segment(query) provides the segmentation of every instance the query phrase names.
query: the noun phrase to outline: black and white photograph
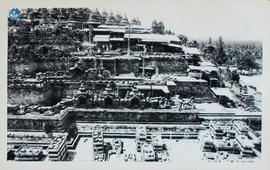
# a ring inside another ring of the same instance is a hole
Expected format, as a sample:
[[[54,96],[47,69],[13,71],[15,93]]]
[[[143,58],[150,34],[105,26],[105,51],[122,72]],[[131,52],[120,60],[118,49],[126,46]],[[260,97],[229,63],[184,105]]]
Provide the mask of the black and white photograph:
[[[87,5],[63,6],[27,6],[21,7],[13,6],[6,11],[7,43],[7,74],[6,118],[7,128],[2,135],[6,136],[6,145],[2,148],[5,152],[4,157],[9,164],[17,162],[57,162],[92,163],[103,162],[103,164],[118,163],[134,163],[159,162],[159,164],[228,164],[232,166],[240,164],[255,165],[262,161],[262,135],[269,132],[262,128],[266,122],[262,120],[264,114],[262,101],[264,93],[263,63],[264,59],[263,47],[265,17],[266,13],[259,2],[257,6],[255,1],[161,1],[122,1],[118,0],[114,3],[103,0],[95,1],[91,0]]]

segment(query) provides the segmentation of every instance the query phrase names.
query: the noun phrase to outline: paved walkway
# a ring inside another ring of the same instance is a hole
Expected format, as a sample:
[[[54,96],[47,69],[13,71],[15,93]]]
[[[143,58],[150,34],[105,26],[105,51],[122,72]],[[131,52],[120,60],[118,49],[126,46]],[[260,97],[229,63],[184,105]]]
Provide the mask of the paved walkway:
[[[78,143],[78,144],[75,150],[76,154],[73,160],[74,161],[93,161],[93,152],[92,143],[92,139],[88,137],[82,137]]]

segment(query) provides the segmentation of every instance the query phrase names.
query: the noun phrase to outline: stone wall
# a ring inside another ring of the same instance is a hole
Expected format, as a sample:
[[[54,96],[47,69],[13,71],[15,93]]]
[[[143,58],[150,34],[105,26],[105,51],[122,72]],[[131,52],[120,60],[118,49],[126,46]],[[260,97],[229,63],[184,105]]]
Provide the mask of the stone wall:
[[[167,123],[199,122],[199,120],[196,113],[190,113],[170,112],[166,112],[166,110],[163,112],[151,112],[134,110],[126,111],[112,111],[106,110],[108,111],[94,110],[88,110],[74,109],[76,110],[71,110],[64,116],[60,119],[52,119],[48,116],[49,117],[45,119],[39,118],[28,119],[16,118],[8,118],[8,130],[16,130],[21,131],[19,130],[40,131],[44,131],[44,125],[49,121],[53,126],[53,131],[64,131],[72,123],[76,121],[85,122],[97,122],[101,121],[120,122],[125,122],[150,123],[167,122]]]
[[[139,68],[141,64],[141,61],[136,59],[137,60],[118,60],[117,63],[117,73],[120,74],[127,74],[132,72],[136,74],[140,73],[139,72]]]
[[[54,84],[53,87],[47,87],[39,88],[32,87],[30,86],[26,88],[24,87],[18,87],[8,88],[8,103],[11,104],[25,105],[30,104],[37,104],[52,105],[47,102],[50,100],[54,100],[54,98],[58,100],[56,101],[59,102],[62,98],[66,96],[66,92],[68,89],[67,90],[62,87],[62,86]]]
[[[11,104],[27,105],[28,104],[36,104],[40,103],[44,100],[43,96],[43,92],[41,90],[37,90],[21,89],[13,89],[9,88],[8,91],[8,103]]]
[[[9,63],[8,66],[8,73],[15,73],[30,74],[34,75],[39,72],[53,71],[66,70],[66,64],[67,62],[63,60],[64,61],[52,61],[34,62],[17,62]]]
[[[173,122],[191,122],[198,121],[197,118],[196,113],[190,113],[170,112],[166,112],[166,110],[163,111],[165,112],[155,112],[133,111],[132,110],[124,112],[118,111],[86,111],[78,110],[76,111],[71,111],[70,115],[71,114],[72,114],[77,118],[74,118],[78,121],[92,122],[97,121],[112,121],[135,122],[139,123],[148,122],[168,122],[166,123]]]
[[[145,66],[148,67],[153,67],[157,66],[159,68],[159,72],[162,73],[186,73],[187,66],[184,60],[180,58],[148,58],[146,59],[145,60]],[[116,70],[117,74],[127,74],[132,72],[136,74],[140,73],[139,72],[139,68],[143,65],[142,60],[136,59],[116,59],[116,61],[112,60],[103,60],[103,66],[113,74],[115,73],[114,66],[114,61],[116,64]],[[92,59],[88,59],[84,61],[85,70],[86,69],[93,68],[94,66],[94,60]],[[97,67],[99,67],[101,62],[98,58],[97,63]]]
[[[8,126],[7,124],[8,130],[16,130],[20,131],[21,130],[38,131],[44,131],[44,125],[48,122],[50,122],[53,126],[53,131],[59,132],[60,131],[65,131],[66,127],[67,127],[67,123],[65,119],[61,120],[63,121],[55,120],[50,120],[32,119],[8,119]]]
[[[44,127],[46,123],[50,123],[52,125],[53,129],[53,131],[59,132],[63,132],[68,128],[70,124],[74,122],[76,120],[72,117],[69,117],[72,115],[67,112],[60,117],[56,118],[52,118],[51,116],[47,116],[46,118],[37,117],[29,118],[22,118],[21,116],[15,117],[11,117],[13,118],[8,117],[7,127],[10,131],[14,130],[18,131],[22,130],[25,131],[29,130],[30,131],[44,131]]]
[[[159,71],[159,73],[185,73],[187,69],[187,66],[184,60],[180,58],[150,58],[145,60],[145,66],[152,67],[156,65],[158,67]]]
[[[199,97],[212,97],[212,95],[207,82],[176,82],[177,86],[176,93],[178,94],[182,97],[192,97],[190,96]]]
[[[54,61],[49,61],[31,62],[27,61],[21,62],[12,62],[8,63],[8,73],[15,73],[30,74],[34,75],[39,72],[53,71],[66,70],[70,67],[73,67],[77,60],[74,59],[68,63],[66,58],[62,58]],[[180,73],[178,72],[186,73],[187,66],[184,60],[180,58],[149,58],[145,60],[145,67],[153,67],[157,66],[160,73]],[[113,74],[115,73],[114,66],[114,61],[116,64],[116,70],[118,74],[127,74],[132,72],[135,73],[139,73],[139,69],[142,65],[142,60],[136,59],[117,59],[116,61],[112,60],[103,60],[103,66]],[[94,59],[88,59],[83,61],[83,66],[85,70],[90,68],[94,68]],[[97,68],[101,65],[100,59],[97,59]]]

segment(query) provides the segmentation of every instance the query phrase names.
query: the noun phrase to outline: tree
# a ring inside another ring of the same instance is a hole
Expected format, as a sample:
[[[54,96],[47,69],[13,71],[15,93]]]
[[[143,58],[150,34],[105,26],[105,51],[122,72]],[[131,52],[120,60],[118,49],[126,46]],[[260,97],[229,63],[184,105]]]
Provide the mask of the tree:
[[[213,61],[214,56],[216,52],[216,48],[214,46],[210,45],[206,46],[201,50],[205,53],[205,58],[211,61]]]
[[[67,131],[68,135],[67,137],[68,139],[73,138],[75,138],[78,132],[78,130],[75,124],[72,124]]]
[[[85,22],[89,19],[90,13],[90,9],[88,8],[82,8],[81,13],[83,23],[84,22]]]
[[[130,23],[132,23],[136,25],[141,25],[141,21],[138,19],[133,18]]]
[[[53,131],[53,126],[51,122],[46,122],[44,126],[44,132],[50,137],[52,137]]]
[[[174,33],[170,30],[166,30],[165,33],[166,34],[170,35],[174,35]]]
[[[106,18],[108,15],[107,11],[104,10],[101,15],[102,17]]]
[[[255,59],[252,55],[248,55],[248,56],[243,57],[238,64],[238,68],[241,70],[248,70],[252,72],[253,69],[257,69],[259,68],[259,64],[257,63],[256,63]]]
[[[95,12],[95,14],[98,15],[99,19],[101,16],[101,15],[98,9],[96,7]]]
[[[213,38],[209,37],[208,45],[212,45],[212,39]]]
[[[165,27],[163,22],[161,20],[158,24],[158,29],[157,33],[162,34],[164,34],[165,31]]]
[[[59,8],[53,8],[50,14],[51,14],[51,18],[56,19],[54,20],[58,20],[58,15],[60,15],[60,11]]]
[[[216,49],[213,44],[212,39],[213,38],[209,37],[209,40],[207,44],[205,44],[205,45],[202,49],[203,53],[204,52],[208,59],[212,59],[212,61],[216,52]]]
[[[190,47],[194,47],[198,48],[199,46],[198,42],[195,40],[190,41],[188,44]]]
[[[188,37],[184,35],[179,35],[178,37],[180,40],[182,45],[186,45],[186,44],[188,41]]]
[[[115,17],[116,22],[118,25],[121,21],[123,17],[119,14],[116,14]]]
[[[162,21],[158,22],[155,20],[152,22],[152,28],[151,26],[152,30],[152,33],[163,34],[165,33],[165,27],[163,22]]]
[[[238,71],[233,71],[231,74],[231,80],[235,82],[239,83],[240,77],[240,75],[236,72]]]
[[[141,22],[138,18],[136,21],[136,25],[141,25]]]
[[[199,48],[202,52],[204,50],[206,45],[205,44],[204,42],[200,42],[199,44]]]
[[[152,27],[152,33],[157,33],[158,28],[158,24],[156,20],[155,19],[152,23],[151,29]]]
[[[218,40],[217,44],[217,48],[216,53],[214,57],[214,62],[219,65],[225,64],[227,62],[228,58],[228,57],[225,52],[224,49],[224,43],[222,37],[219,37]]]
[[[44,19],[46,20],[50,18],[50,14],[47,8],[41,8],[41,13]]]

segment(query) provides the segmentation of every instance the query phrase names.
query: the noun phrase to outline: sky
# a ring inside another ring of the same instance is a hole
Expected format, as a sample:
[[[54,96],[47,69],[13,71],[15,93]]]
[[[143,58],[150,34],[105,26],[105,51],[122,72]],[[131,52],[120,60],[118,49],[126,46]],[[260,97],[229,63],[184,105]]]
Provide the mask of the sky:
[[[257,0],[240,0],[236,1],[230,0],[186,0],[185,1],[179,0],[178,1],[172,0],[115,0],[111,1],[101,0],[96,0],[88,7],[91,9],[97,8],[101,10],[111,11],[114,13],[126,14],[129,19],[135,17],[139,18],[144,26],[150,27],[153,20],[162,21],[165,25],[166,29],[170,29],[177,34],[183,34],[192,39],[197,39],[206,40],[210,37],[215,40],[221,35],[223,39],[230,40],[262,40],[264,36],[264,26],[268,21],[266,20],[267,10],[265,5],[265,1]]]

